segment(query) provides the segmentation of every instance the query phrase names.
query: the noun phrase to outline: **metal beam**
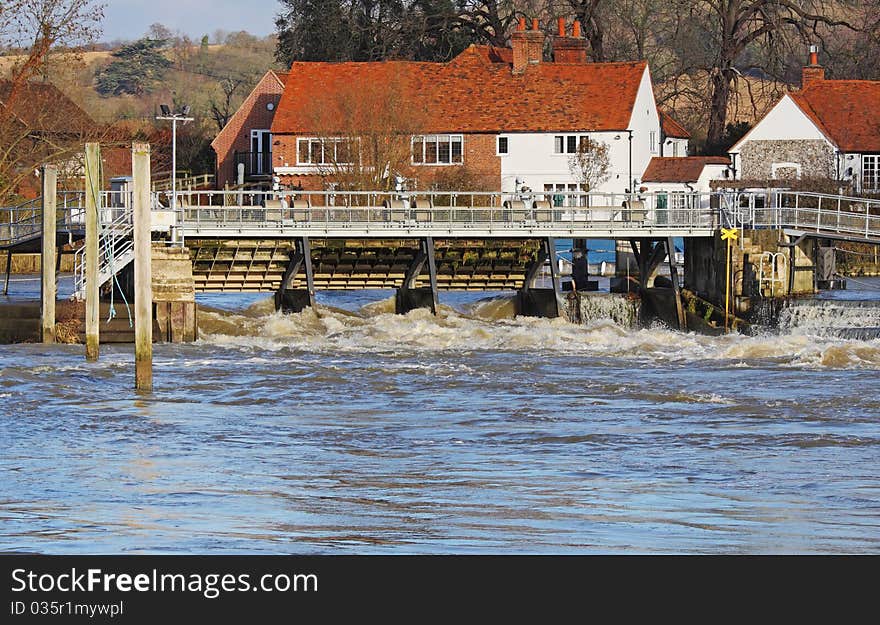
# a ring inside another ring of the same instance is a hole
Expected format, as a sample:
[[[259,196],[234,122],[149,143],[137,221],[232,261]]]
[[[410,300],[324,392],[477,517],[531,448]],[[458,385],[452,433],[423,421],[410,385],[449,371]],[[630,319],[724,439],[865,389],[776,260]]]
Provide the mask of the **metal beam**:
[[[311,255],[310,243],[309,238],[304,236],[299,241],[300,252],[303,256],[303,260],[306,276],[307,288],[309,305],[314,311],[315,307],[315,297],[314,276]]]
[[[561,290],[558,272],[557,253],[556,255],[555,240],[552,238],[547,238],[543,243],[546,247],[550,265],[552,288],[557,295]]]
[[[426,256],[429,273],[431,296],[431,310],[435,316],[439,310],[439,301],[437,283],[437,270],[435,260],[434,242],[432,237],[427,237],[420,242]]]
[[[8,289],[10,278],[11,266],[13,255],[12,248],[7,249],[7,258],[5,279],[3,295],[8,295]]]
[[[285,312],[301,312],[306,306],[316,311],[315,297],[314,276],[311,258],[310,242],[307,237],[301,237],[295,241],[295,250],[289,254],[289,261],[275,297],[276,310],[281,310]],[[304,268],[306,279],[306,289],[293,289],[293,283],[300,270]]]
[[[398,314],[405,314],[417,308],[429,308],[435,316],[439,310],[439,301],[437,281],[437,273],[433,237],[420,238],[419,249],[406,271],[401,286],[397,291],[395,299],[395,309]],[[429,276],[429,286],[421,288],[416,287],[416,282],[427,265]]]
[[[687,331],[687,319],[683,304],[679,282],[677,269],[675,263],[675,251],[673,239],[671,237],[667,239],[665,244],[667,249],[670,277],[672,284],[678,324],[678,329],[682,331]]]

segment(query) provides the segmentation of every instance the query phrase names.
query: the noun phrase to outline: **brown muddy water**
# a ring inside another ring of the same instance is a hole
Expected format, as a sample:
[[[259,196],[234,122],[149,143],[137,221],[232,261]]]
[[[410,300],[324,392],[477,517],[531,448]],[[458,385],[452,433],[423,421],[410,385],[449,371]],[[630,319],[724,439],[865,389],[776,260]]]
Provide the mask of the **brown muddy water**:
[[[628,330],[602,320],[583,328],[559,320],[511,319],[510,297],[447,293],[438,319],[420,311],[396,317],[387,292],[321,293],[319,310],[286,317],[274,313],[268,296],[205,296],[198,344],[155,346],[155,392],[141,396],[133,392],[133,358],[131,346],[103,346],[99,363],[85,364],[82,346],[0,345],[0,481],[0,552],[69,553],[875,553],[880,551],[880,340],[838,338],[815,321],[827,313],[796,311],[803,324],[759,337],[705,337],[660,329]],[[854,321],[869,313],[870,289],[860,294]],[[816,301],[816,310],[848,305]]]

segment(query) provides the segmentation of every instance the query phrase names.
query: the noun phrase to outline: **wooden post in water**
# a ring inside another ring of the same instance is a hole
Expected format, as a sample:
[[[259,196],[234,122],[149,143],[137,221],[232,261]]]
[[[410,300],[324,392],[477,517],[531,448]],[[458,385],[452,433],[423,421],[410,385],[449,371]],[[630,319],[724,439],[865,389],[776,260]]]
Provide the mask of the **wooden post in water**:
[[[99,214],[102,183],[100,161],[100,144],[87,142],[85,152],[85,250],[86,265],[85,272],[85,297],[86,357],[87,361],[97,361],[99,354],[99,287],[98,283],[99,259]]]
[[[41,327],[42,343],[55,343],[56,299],[56,234],[57,212],[56,208],[57,190],[57,172],[54,165],[44,165],[42,169],[42,238],[41,261]]]
[[[151,238],[150,190],[150,145],[142,143],[133,143],[132,148],[134,267],[135,344],[135,389],[142,391],[152,391],[152,315]]]

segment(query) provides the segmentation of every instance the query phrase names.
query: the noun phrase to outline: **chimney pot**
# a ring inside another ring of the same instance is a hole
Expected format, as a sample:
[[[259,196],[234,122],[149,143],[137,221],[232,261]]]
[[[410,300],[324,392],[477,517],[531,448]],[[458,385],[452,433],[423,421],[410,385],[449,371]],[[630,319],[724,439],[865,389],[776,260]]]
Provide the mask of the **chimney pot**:
[[[809,65],[802,69],[802,81],[801,88],[805,89],[810,85],[825,79],[825,69],[819,65],[818,56],[818,45],[810,45]]]
[[[526,21],[525,17],[520,17],[518,21],[517,31],[525,31],[526,29]]]
[[[539,30],[539,26],[538,19],[533,17],[532,22],[532,30],[535,31]]]
[[[580,36],[580,23],[576,20],[573,25],[571,38],[565,36],[564,20],[560,17],[559,34],[554,40],[553,45],[553,51],[554,61],[560,63],[587,63],[587,41]]]
[[[558,37],[566,37],[565,17],[558,17]]]
[[[545,36],[544,32],[538,28],[538,19],[533,19],[533,29],[525,31],[526,18],[521,18],[520,23],[522,27],[511,34],[511,46],[513,54],[512,70],[514,74],[522,74],[528,65],[540,64],[542,59]]]

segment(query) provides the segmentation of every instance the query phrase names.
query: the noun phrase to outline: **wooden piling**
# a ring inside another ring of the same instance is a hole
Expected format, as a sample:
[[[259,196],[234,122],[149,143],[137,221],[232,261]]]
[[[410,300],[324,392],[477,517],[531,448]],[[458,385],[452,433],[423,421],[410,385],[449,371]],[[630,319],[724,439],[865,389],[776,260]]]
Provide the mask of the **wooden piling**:
[[[134,253],[134,276],[135,336],[135,389],[142,391],[152,391],[152,311],[151,236],[150,195],[150,145],[142,143],[133,143],[132,150]]]
[[[87,361],[97,361],[99,354],[99,292],[98,277],[99,233],[98,226],[102,183],[100,161],[100,144],[87,142],[85,152],[85,245],[86,249],[85,286],[86,355]]]
[[[45,165],[42,169],[42,237],[41,260],[41,334],[43,343],[51,344],[55,342],[56,298],[56,234],[57,212],[56,208],[57,192],[57,171],[54,165]]]

